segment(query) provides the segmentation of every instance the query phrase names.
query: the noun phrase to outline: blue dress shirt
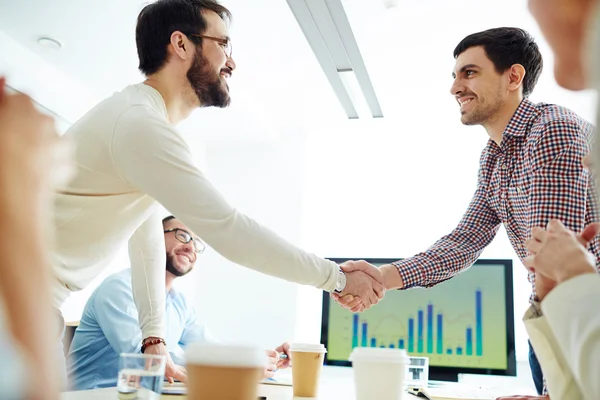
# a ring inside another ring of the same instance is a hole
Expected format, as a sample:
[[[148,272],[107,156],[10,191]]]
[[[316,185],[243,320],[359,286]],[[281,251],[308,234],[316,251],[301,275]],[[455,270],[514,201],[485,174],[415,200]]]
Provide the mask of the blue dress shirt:
[[[86,304],[78,327],[75,332],[67,361],[69,384],[72,390],[80,390],[116,386],[119,366],[119,354],[124,353],[141,353],[142,334],[139,326],[137,309],[133,299],[130,270],[126,269],[105,279],[93,293]],[[198,323],[193,309],[182,294],[173,289],[166,295],[166,344],[175,364],[184,365],[184,347],[190,343],[202,341],[215,341],[206,328]]]

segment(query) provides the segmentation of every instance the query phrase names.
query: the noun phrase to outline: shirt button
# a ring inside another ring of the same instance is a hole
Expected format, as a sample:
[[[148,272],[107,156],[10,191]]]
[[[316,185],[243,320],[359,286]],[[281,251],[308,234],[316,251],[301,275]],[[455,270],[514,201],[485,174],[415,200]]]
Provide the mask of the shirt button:
[[[506,170],[506,164],[503,163],[501,166],[502,171],[503,170]]]
[[[522,191],[523,190],[519,187],[518,186],[516,190],[518,191],[516,192],[520,194]]]
[[[501,193],[500,198],[503,199],[505,198],[505,193]]]

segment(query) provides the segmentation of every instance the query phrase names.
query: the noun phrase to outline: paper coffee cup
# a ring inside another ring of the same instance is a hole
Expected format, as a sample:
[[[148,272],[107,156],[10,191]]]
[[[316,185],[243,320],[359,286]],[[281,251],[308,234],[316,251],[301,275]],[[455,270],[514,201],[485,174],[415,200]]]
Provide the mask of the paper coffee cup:
[[[266,352],[258,347],[240,346],[230,346],[211,344],[198,344],[189,345],[186,350],[186,366],[188,377],[188,400],[227,400],[231,399],[246,400],[256,400],[258,396],[258,382],[263,376],[264,370],[267,364]]]
[[[367,348],[357,347],[353,351],[349,359],[352,363],[353,367],[357,400],[370,400],[374,399],[383,400],[402,400],[405,395],[404,384],[405,372],[409,359],[405,350],[380,348]]]
[[[327,351],[323,344],[295,343],[290,344],[290,351],[292,359],[292,368],[293,390],[294,396],[303,397],[316,397],[318,392],[319,382],[321,372],[324,361],[324,356]]]

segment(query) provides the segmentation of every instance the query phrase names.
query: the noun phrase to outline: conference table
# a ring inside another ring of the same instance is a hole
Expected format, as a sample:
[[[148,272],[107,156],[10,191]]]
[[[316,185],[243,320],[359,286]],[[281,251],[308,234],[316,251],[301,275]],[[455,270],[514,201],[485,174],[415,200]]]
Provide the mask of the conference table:
[[[319,396],[314,399],[323,400],[353,400],[356,398],[355,394],[353,377],[351,368],[324,366],[320,382]],[[108,388],[69,392],[62,393],[61,400],[113,400],[118,398],[116,388]],[[297,398],[293,396],[293,391],[291,386],[271,384],[258,384],[258,395],[266,397],[269,400],[282,400],[305,399],[307,398]],[[489,393],[491,393],[495,396],[501,396],[520,394],[535,394],[532,391],[515,384],[514,378],[500,378],[499,382],[487,387]],[[162,395],[160,399],[173,400],[183,400],[186,396],[176,395]],[[290,382],[289,370],[277,372],[282,374],[281,380]],[[406,393],[405,400],[418,399],[420,398]]]

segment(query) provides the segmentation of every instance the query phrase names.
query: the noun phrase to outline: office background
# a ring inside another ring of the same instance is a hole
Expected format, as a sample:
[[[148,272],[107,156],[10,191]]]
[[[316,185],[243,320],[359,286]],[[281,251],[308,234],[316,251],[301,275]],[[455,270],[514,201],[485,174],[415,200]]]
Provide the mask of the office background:
[[[591,92],[571,93],[559,89],[552,78],[552,55],[521,0],[511,0],[496,9],[476,0],[453,2],[439,0],[404,2],[389,10],[378,2],[367,9],[361,0],[343,2],[385,114],[385,119],[347,120],[284,0],[227,0],[222,2],[233,11],[233,55],[239,67],[230,81],[233,105],[225,110],[200,110],[180,127],[188,136],[199,164],[232,204],[300,246],[326,257],[406,257],[424,249],[457,225],[475,189],[480,152],[488,138],[482,127],[465,127],[460,124],[458,106],[450,93],[453,47],[467,34],[495,26],[518,26],[528,30],[537,38],[545,59],[545,69],[531,100],[565,104],[591,121],[595,119]],[[26,0],[0,3],[0,70],[16,89],[29,92],[40,104],[64,118],[62,130],[105,96],[141,79],[137,71],[133,29],[142,1],[102,0],[40,2]],[[198,261],[197,270],[178,285],[192,298],[201,317],[223,341],[248,341],[270,348],[284,340],[319,340],[321,294],[315,289],[293,285],[231,264],[209,249]],[[526,360],[526,335],[520,319],[527,306],[530,286],[502,228],[482,258],[514,258],[515,327],[518,360]],[[92,287],[74,296],[63,308],[67,320],[77,320]],[[35,42],[40,35],[53,35],[65,42],[60,52],[41,47]],[[106,274],[128,267],[126,250],[111,265]]]

